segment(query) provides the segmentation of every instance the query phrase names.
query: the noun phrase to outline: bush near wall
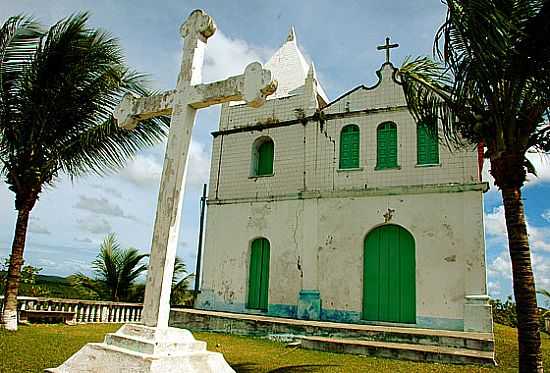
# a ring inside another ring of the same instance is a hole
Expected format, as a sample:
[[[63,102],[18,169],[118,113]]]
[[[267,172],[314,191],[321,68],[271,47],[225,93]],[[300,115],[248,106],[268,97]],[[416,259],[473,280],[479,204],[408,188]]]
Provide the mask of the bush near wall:
[[[516,304],[512,301],[512,297],[510,295],[505,302],[504,302],[499,299],[491,299],[490,302],[492,307],[493,317],[493,321],[496,323],[512,327],[517,328],[517,321]],[[549,313],[548,315],[549,310],[543,308],[539,308],[540,323],[540,327],[541,331],[550,332],[545,329],[545,323],[544,318],[550,316]]]

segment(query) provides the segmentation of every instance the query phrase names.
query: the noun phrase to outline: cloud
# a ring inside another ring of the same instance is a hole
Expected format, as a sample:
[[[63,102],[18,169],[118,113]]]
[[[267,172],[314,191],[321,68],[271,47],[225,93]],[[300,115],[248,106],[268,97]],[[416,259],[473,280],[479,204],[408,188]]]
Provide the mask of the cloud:
[[[485,230],[488,236],[494,236],[506,239],[507,235],[507,229],[505,221],[504,210],[504,205],[496,206],[490,213],[485,213]]]
[[[489,241],[493,241],[500,244],[507,244],[507,231],[504,212],[504,205],[496,206],[490,213],[485,213],[485,230]],[[527,221],[527,228],[529,237],[529,241],[531,249],[536,252],[546,252],[550,253],[550,226],[534,226]]]
[[[119,198],[123,198],[123,197],[122,193],[118,190],[114,188],[99,184],[92,184],[91,186],[96,189],[100,190],[114,197]]]
[[[32,216],[31,215],[28,230],[30,233],[41,234],[50,235],[51,233],[46,226],[40,223],[39,224],[40,218]]]
[[[542,218],[547,221],[550,222],[550,209],[548,209],[544,211],[541,215]]]
[[[83,195],[79,195],[79,201],[72,207],[79,209],[101,215],[123,218],[136,221],[135,217],[128,215],[126,215],[120,206],[112,203],[104,197],[98,198],[92,197],[88,197]]]
[[[89,238],[88,237],[82,238],[75,237],[74,240],[75,241],[81,243],[93,243],[93,241]]]
[[[141,188],[151,188],[159,185],[163,166],[159,156],[143,154],[139,154],[123,169],[119,175],[125,180]],[[200,142],[192,140],[190,145],[189,154],[189,159],[187,177],[187,183],[193,186],[200,185],[207,182],[209,173],[210,163],[210,157],[204,144]]]
[[[506,296],[512,293],[513,286],[512,283],[512,269],[510,256],[507,250],[502,250],[499,255],[490,262],[488,266],[488,275],[490,279],[489,284],[489,290],[492,290],[491,295],[495,296],[496,295]],[[537,289],[550,289],[550,258],[548,255],[532,253],[531,260],[533,270]]]
[[[218,30],[213,37],[209,39],[205,54],[205,60],[203,74],[204,81],[207,82],[225,79],[230,76],[238,75],[243,73],[245,67],[250,63],[256,61],[264,62],[274,52],[268,48],[253,46],[243,40],[231,38]]]
[[[111,224],[107,220],[103,218],[99,219],[92,217],[90,217],[86,219],[77,219],[78,228],[83,231],[93,234],[105,234],[109,233],[113,231]]]

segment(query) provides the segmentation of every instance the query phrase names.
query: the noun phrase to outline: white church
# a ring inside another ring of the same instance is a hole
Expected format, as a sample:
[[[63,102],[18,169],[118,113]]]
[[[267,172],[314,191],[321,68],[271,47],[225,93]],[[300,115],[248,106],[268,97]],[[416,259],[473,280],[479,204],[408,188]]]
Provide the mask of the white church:
[[[387,59],[378,72],[379,82],[371,87],[359,86],[330,102],[317,78],[313,64],[307,63],[298,46],[292,29],[286,40],[265,65],[278,81],[278,89],[262,108],[254,109],[240,103],[223,104],[218,132],[214,132],[201,286],[195,307],[201,309],[311,320],[335,321],[344,323],[393,325],[464,331],[492,332],[491,312],[487,295],[483,216],[483,192],[487,189],[480,176],[480,161],[477,149],[451,150],[437,141],[437,136],[415,120],[408,110],[397,70]]]

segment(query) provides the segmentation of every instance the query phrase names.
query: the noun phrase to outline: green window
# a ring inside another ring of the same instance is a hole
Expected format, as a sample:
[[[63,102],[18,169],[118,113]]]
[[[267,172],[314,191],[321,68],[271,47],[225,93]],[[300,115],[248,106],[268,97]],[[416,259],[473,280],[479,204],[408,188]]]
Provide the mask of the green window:
[[[268,240],[264,238],[258,238],[253,241],[251,247],[250,266],[249,275],[248,308],[253,309],[268,310],[269,272],[270,250],[270,245]]]
[[[421,165],[432,164],[439,164],[439,153],[438,144],[437,125],[431,128],[427,125],[423,123],[418,123],[417,128],[417,164]]]
[[[350,124],[352,125],[346,125],[342,130],[340,136],[340,148],[339,169],[346,169],[359,168],[360,137],[359,127],[356,125]]]
[[[377,162],[376,169],[389,169],[398,167],[397,160],[397,125],[392,122],[386,122],[379,125],[377,129]]]
[[[254,176],[258,176],[269,175],[273,174],[274,145],[273,141],[268,138],[264,139],[261,139],[261,142],[255,144],[254,163]]]

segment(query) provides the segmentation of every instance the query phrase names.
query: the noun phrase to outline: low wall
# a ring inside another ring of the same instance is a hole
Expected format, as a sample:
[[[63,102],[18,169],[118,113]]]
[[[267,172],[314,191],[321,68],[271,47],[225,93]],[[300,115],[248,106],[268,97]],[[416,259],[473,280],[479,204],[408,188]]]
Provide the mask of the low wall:
[[[143,305],[139,303],[116,302],[57,298],[20,296],[18,299],[18,310],[35,310],[75,312],[75,316],[76,322],[85,323],[111,323],[140,322]],[[0,296],[0,304],[3,303],[3,296]]]

